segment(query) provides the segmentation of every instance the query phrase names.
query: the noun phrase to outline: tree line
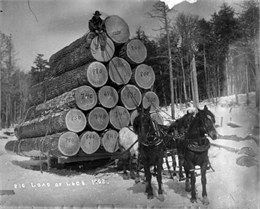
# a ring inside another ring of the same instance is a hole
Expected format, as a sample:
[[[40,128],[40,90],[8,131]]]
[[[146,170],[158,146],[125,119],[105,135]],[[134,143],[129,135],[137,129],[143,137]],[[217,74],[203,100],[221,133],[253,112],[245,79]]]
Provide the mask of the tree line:
[[[256,91],[256,104],[259,108],[259,88],[257,84],[259,77],[259,2],[256,0],[247,0],[241,3],[241,12],[237,14],[232,7],[225,3],[207,20],[194,15],[182,13],[175,13],[160,2],[154,5],[154,11],[149,16],[153,18],[160,18],[160,16],[152,15],[157,12],[166,11],[171,16],[173,16],[168,28],[170,39],[171,54],[172,58],[174,91],[175,103],[184,103],[192,100],[191,70],[192,62],[192,58],[196,57],[196,64],[199,98],[201,100],[215,98],[222,96],[235,95],[238,103],[238,94]],[[29,72],[26,73],[20,68],[16,59],[16,54],[12,39],[12,35],[6,35],[0,31],[0,52],[1,88],[0,95],[1,101],[0,114],[1,118],[0,123],[0,127],[9,127],[22,121],[26,113],[27,108],[26,104],[28,96],[28,89],[32,86],[43,81],[50,70],[48,60],[44,58],[44,54],[38,54]],[[147,49],[147,58],[145,63],[153,67],[156,77],[153,89],[159,97],[161,106],[169,105],[171,103],[170,88],[169,61],[167,39],[165,31],[162,26],[160,34],[157,38],[152,38],[146,35],[142,28],[137,29],[135,37],[141,39],[144,43]]]

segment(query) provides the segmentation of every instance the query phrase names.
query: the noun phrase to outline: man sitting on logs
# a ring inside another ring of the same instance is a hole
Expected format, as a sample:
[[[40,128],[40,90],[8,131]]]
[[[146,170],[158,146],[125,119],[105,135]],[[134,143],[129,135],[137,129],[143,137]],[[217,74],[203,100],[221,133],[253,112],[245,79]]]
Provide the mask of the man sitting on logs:
[[[100,18],[101,14],[99,11],[95,11],[95,12],[93,15],[92,19],[89,20],[89,28],[90,32],[87,36],[87,46],[89,47],[93,38],[96,38],[94,37],[98,36],[98,41],[96,45],[96,50],[98,47],[98,43],[100,43],[101,49],[103,51],[104,51],[106,44],[106,39],[105,26],[104,21]]]

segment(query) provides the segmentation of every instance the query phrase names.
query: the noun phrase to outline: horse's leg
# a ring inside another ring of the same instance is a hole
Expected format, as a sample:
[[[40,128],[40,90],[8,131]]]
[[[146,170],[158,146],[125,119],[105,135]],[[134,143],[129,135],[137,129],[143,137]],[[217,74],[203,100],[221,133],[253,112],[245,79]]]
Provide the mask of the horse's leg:
[[[176,176],[176,171],[175,173],[176,169],[176,157],[175,159],[176,155],[175,151],[171,151],[172,163],[173,170],[174,172],[173,176]]]
[[[185,175],[186,173],[185,189],[186,192],[190,192],[191,191],[190,178],[190,169],[187,163],[186,162],[182,165],[184,165]]]
[[[173,176],[171,172],[168,160],[168,156],[166,151],[165,154],[166,163],[170,176],[171,179],[173,179]],[[162,162],[161,164],[161,171],[162,169]]]
[[[206,174],[208,162],[205,162],[201,167],[201,175],[202,191],[202,199],[203,197],[202,202],[203,204],[208,205],[209,203],[209,201],[207,197],[206,185],[207,181],[206,178]]]
[[[148,196],[147,198],[149,199],[153,199],[153,190],[151,184],[151,180],[152,176],[150,171],[150,167],[148,162],[142,162],[144,163],[144,167],[146,180],[146,187],[145,192],[146,192]]]
[[[140,156],[138,152],[136,156],[137,160],[136,158],[137,165],[136,166],[136,171],[135,182],[136,184],[140,182],[139,170],[140,162]]]
[[[179,181],[184,180],[184,177],[182,169],[184,164],[184,159],[182,155],[180,154],[178,155],[179,167]],[[186,173],[186,177],[187,179],[187,175]]]
[[[161,166],[163,161],[163,154],[162,156],[158,158],[161,158],[157,160],[157,176],[158,188],[159,186],[158,191],[158,197],[160,201],[164,201],[163,191],[162,186],[162,176],[161,172],[162,172]]]
[[[132,167],[133,159],[133,157],[131,153],[129,163],[130,177],[131,179],[135,179],[135,175]]]
[[[190,199],[192,203],[195,202],[197,202],[196,195],[196,190],[195,185],[196,181],[195,170],[195,166],[193,165],[190,166],[191,170],[190,168],[191,182],[191,199]]]

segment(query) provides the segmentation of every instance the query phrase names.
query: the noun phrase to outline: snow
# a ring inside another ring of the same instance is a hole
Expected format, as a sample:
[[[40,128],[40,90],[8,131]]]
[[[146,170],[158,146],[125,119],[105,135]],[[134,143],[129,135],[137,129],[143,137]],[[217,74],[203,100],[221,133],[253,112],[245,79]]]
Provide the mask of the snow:
[[[180,182],[168,178],[168,176],[163,175],[163,184],[165,201],[161,203],[157,197],[157,190],[158,186],[155,176],[152,180],[155,196],[153,200],[148,200],[144,191],[145,185],[141,183],[137,184],[132,179],[124,180],[122,176],[122,171],[108,171],[95,176],[93,170],[79,170],[53,169],[41,172],[38,168],[32,167],[38,162],[16,155],[11,155],[5,151],[4,147],[7,142],[11,140],[16,140],[16,136],[10,136],[5,134],[6,130],[12,132],[13,128],[0,130],[0,157],[1,163],[0,172],[1,176],[0,187],[0,204],[2,208],[12,208],[15,206],[22,208],[26,206],[35,206],[56,207],[60,208],[64,206],[71,208],[75,207],[86,208],[175,208],[259,208],[259,147],[255,140],[259,141],[259,109],[255,108],[254,92],[249,94],[250,104],[246,105],[246,95],[239,95],[239,105],[235,105],[235,96],[223,97],[219,99],[217,105],[211,101],[204,101],[199,104],[201,109],[206,104],[216,117],[217,129],[218,133],[223,136],[236,136],[229,140],[222,138],[215,140],[211,140],[212,144],[220,146],[211,146],[209,153],[210,162],[215,171],[207,170],[207,191],[210,202],[209,206],[204,206],[201,201],[201,197],[202,188],[199,174],[196,179],[197,195],[198,198],[197,203],[190,203],[190,193],[185,192],[185,182]],[[221,146],[226,146],[239,150],[245,147],[251,147],[256,155],[254,159],[256,163],[253,165],[241,165],[237,164],[237,159],[246,154],[237,152],[233,152],[223,148]],[[192,105],[188,108],[178,105],[175,107],[177,119],[188,111],[194,111]],[[165,125],[170,118],[170,107],[165,108],[161,108],[161,114],[165,120]],[[195,171],[200,174],[199,168]]]

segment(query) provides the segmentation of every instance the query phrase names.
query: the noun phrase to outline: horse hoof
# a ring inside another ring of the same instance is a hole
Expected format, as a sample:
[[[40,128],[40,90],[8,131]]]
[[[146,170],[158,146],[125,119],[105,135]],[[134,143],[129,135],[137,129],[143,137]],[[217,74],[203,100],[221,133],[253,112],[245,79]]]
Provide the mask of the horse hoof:
[[[191,203],[192,203],[196,202],[197,204],[197,199],[196,198],[192,198],[190,199]]]
[[[164,197],[161,193],[161,195],[158,195],[158,199],[162,202],[166,199]]]
[[[153,199],[154,195],[153,197],[153,194],[149,194],[147,198],[148,199]]]
[[[205,195],[202,200],[202,202],[204,205],[208,205],[209,204],[209,200]]]

